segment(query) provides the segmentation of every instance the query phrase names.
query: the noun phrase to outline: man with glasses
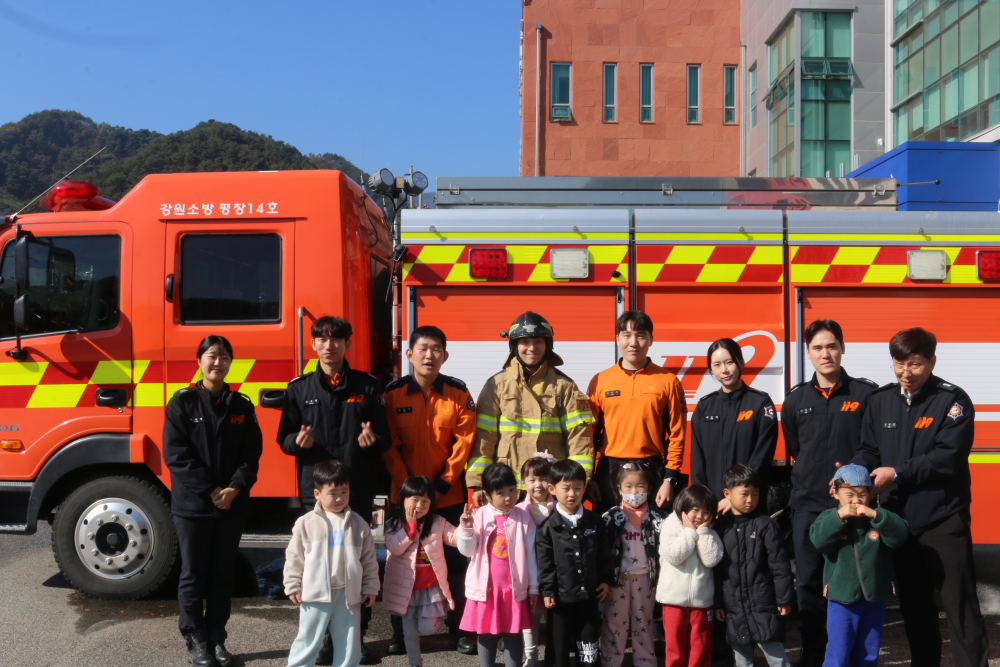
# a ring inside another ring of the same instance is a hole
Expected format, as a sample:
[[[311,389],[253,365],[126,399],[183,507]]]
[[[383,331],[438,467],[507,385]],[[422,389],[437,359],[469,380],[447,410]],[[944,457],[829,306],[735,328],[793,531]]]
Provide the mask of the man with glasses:
[[[911,534],[907,545],[893,552],[899,599],[913,667],[937,667],[941,664],[942,643],[933,591],[939,592],[947,620],[955,667],[987,667],[988,641],[977,595],[970,525],[971,481],[968,460],[974,437],[974,406],[964,390],[934,375],[936,344],[934,335],[918,327],[898,332],[889,343],[893,371],[899,381],[872,392],[863,424],[860,449],[853,460],[872,470],[873,484],[872,495],[882,494],[883,507],[907,519]]]

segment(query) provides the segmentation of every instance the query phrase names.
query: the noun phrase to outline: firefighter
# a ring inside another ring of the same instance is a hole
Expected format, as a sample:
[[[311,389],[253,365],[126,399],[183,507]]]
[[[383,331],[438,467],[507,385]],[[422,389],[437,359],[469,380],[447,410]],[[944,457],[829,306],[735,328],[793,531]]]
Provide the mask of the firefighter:
[[[441,373],[441,368],[448,358],[445,333],[435,326],[421,326],[412,331],[406,356],[413,366],[413,373],[388,384],[385,394],[392,444],[383,457],[392,478],[391,502],[396,503],[401,486],[410,476],[423,476],[432,481],[436,494],[436,513],[454,525],[458,525],[467,499],[464,475],[476,430],[475,404],[464,382]],[[448,582],[456,607],[450,612],[451,646],[464,654],[476,654],[476,644],[460,634],[458,627],[464,607],[464,582],[468,559],[462,556],[455,547],[445,545],[444,552],[448,570]],[[387,648],[387,654],[406,655],[401,618],[391,614],[393,637]]]
[[[203,339],[196,353],[202,377],[194,387],[179,389],[166,406],[163,436],[163,456],[171,478],[171,508],[179,546],[182,567],[178,587],[179,626],[194,666],[206,667],[217,663],[223,667],[233,664],[233,657],[225,648],[226,624],[230,616],[233,566],[250,506],[249,493],[256,480],[262,449],[262,436],[250,398],[231,389],[225,381],[233,359],[232,347],[224,337],[211,335]]]
[[[796,584],[803,649],[801,667],[820,667],[824,660],[827,637],[826,626],[827,602],[823,594],[823,556],[814,546],[809,535],[810,528],[820,513],[836,505],[837,501],[828,494],[828,482],[836,472],[836,462],[852,460],[859,446],[862,422],[870,396],[878,385],[869,379],[850,377],[841,365],[845,347],[842,329],[836,321],[826,319],[813,321],[804,331],[807,354],[815,369],[811,379],[792,388],[783,402],[781,424],[787,452],[796,460],[792,472],[792,491],[789,506],[792,510],[793,541],[796,564]]]
[[[691,479],[693,483],[707,486],[720,498],[719,515],[730,511],[731,503],[723,495],[723,474],[732,464],[743,463],[755,469],[762,479],[761,497],[765,498],[769,470],[773,457],[778,436],[777,421],[774,405],[767,393],[750,387],[741,378],[745,364],[740,345],[733,340],[726,338],[715,341],[708,349],[707,360],[711,373],[721,385],[721,389],[702,396],[692,416],[691,459]]]
[[[647,354],[653,342],[653,324],[648,315],[640,311],[628,311],[616,320],[616,343],[621,353],[621,359],[617,364],[595,376],[590,383],[588,392],[595,419],[595,446],[601,453],[596,472],[590,484],[590,492],[595,511],[602,514],[618,501],[615,482],[621,464],[627,460],[641,460],[646,462],[657,481],[649,499],[661,507],[671,502],[682,481],[680,469],[683,462],[687,413],[683,388],[676,376],[652,362]]]
[[[902,516],[908,522],[911,534],[905,547],[892,551],[899,599],[913,667],[937,667],[941,664],[942,642],[934,591],[939,593],[947,620],[955,667],[987,667],[989,645],[977,594],[970,524],[971,480],[968,460],[973,443],[975,414],[972,401],[964,390],[934,375],[937,341],[933,334],[917,327],[895,333],[889,345],[893,369],[898,382],[881,387],[872,393],[863,423],[860,448],[853,461],[872,470],[873,484],[872,495],[880,495],[886,509]]]
[[[288,385],[276,439],[285,453],[296,457],[300,499],[306,511],[310,511],[316,503],[313,493],[312,468],[319,461],[334,459],[343,462],[351,471],[350,508],[371,524],[376,486],[376,472],[381,456],[392,444],[381,385],[372,375],[350,368],[345,355],[351,344],[352,326],[340,317],[323,316],[311,326],[312,346],[319,358],[316,370],[293,379]],[[328,632],[316,664],[330,665],[332,661],[332,644]],[[362,643],[361,664],[376,664],[377,660]],[[371,615],[371,608],[362,607],[362,637],[366,631]]]
[[[477,406],[477,429],[466,478],[468,486],[476,491],[473,498],[478,506],[486,503],[480,488],[482,471],[493,462],[504,462],[515,471],[520,488],[520,471],[524,461],[538,453],[547,451],[558,460],[572,459],[583,465],[589,479],[594,465],[593,418],[587,396],[580,391],[574,381],[557,369],[564,362],[553,350],[553,328],[541,315],[528,311],[517,317],[505,334],[509,342],[509,352],[503,370],[488,379],[481,392]]]

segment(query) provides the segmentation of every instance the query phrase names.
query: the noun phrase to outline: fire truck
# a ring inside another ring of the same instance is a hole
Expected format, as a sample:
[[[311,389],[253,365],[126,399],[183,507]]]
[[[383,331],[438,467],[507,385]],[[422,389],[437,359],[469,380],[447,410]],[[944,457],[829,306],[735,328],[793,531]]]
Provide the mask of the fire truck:
[[[584,388],[595,373],[615,363],[614,318],[629,307],[645,310],[657,325],[651,355],[681,378],[691,411],[699,397],[716,388],[703,358],[709,342],[728,335],[741,343],[748,363],[744,378],[780,404],[789,386],[811,374],[798,333],[812,318],[831,317],[842,323],[848,340],[845,368],[881,383],[892,381],[886,341],[899,328],[922,325],[939,335],[939,373],[967,390],[976,403],[978,427],[972,461],[975,498],[985,497],[990,466],[1000,460],[1000,396],[979,370],[995,355],[1000,274],[1000,230],[996,214],[897,212],[893,179],[712,179],[440,178],[436,209],[406,209],[389,223],[360,186],[338,171],[150,175],[117,203],[102,200],[94,187],[59,187],[47,199],[52,212],[5,218],[0,230],[0,439],[0,532],[32,533],[40,519],[52,523],[53,552],[65,577],[86,595],[134,599],[153,593],[176,567],[177,549],[169,512],[169,476],[160,454],[164,406],[175,391],[198,380],[195,351],[201,338],[213,332],[231,339],[236,355],[227,381],[254,401],[266,442],[258,482],[252,491],[254,529],[265,535],[286,535],[297,512],[295,467],[274,441],[286,382],[317,364],[306,338],[310,324],[324,314],[341,315],[355,326],[348,362],[385,380],[409,370],[398,351],[414,327],[433,323],[448,334],[450,358],[444,372],[466,380],[474,397],[506,357],[507,343],[500,335],[516,315],[529,308],[549,318],[566,373]],[[975,503],[973,530],[978,543],[1000,543],[1000,522],[986,503]],[[779,480],[792,463],[778,444],[774,477]]]

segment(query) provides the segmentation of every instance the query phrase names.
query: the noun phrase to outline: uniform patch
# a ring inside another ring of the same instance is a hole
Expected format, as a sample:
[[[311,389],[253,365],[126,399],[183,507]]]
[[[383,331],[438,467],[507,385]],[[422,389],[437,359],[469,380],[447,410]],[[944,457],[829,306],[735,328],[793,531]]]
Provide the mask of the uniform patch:
[[[879,533],[877,531],[873,530],[868,533],[868,538],[873,541],[878,541],[879,537]]]
[[[743,421],[747,421],[751,419],[754,413],[754,410],[745,410],[747,411],[742,411],[738,413],[737,422]],[[773,412],[771,417],[773,420]]]
[[[718,415],[705,415],[704,417],[704,421],[720,421],[720,416]]]
[[[305,406],[306,405],[315,405],[319,403],[319,399],[308,399],[304,401]]]
[[[889,422],[891,423],[883,423],[883,428],[886,429],[897,429],[897,423],[893,422]]]
[[[475,411],[476,407],[476,404],[472,397],[470,396],[467,401],[467,402],[466,406],[468,410]]]
[[[856,401],[850,401],[848,400],[843,403],[840,411],[844,412],[848,411],[853,412],[857,410],[860,406],[860,402]]]
[[[769,406],[768,406],[764,408],[764,415],[769,418],[773,420],[775,417],[775,411],[773,407]]]
[[[412,413],[413,409],[412,410],[412,406],[406,406],[404,407],[400,407],[396,408],[396,413],[399,414]]]
[[[808,407],[806,408],[802,408],[798,410],[798,414],[809,414],[813,412],[813,408],[812,407]]]
[[[957,420],[958,418],[963,416],[964,412],[963,408],[959,403],[955,403],[950,409],[947,415],[950,419]]]
[[[606,391],[605,393],[605,397],[613,397],[620,396],[620,390],[613,390],[611,391]]]
[[[231,424],[241,424],[244,422],[245,416],[243,415],[235,415],[231,417]]]
[[[204,422],[204,418],[200,417],[193,417],[189,420],[193,423],[202,423]]]

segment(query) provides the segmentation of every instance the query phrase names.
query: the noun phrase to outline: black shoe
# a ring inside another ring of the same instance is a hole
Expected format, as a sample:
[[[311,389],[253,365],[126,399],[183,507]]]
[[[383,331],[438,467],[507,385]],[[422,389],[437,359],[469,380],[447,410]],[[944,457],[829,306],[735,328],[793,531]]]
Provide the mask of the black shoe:
[[[361,655],[359,665],[377,665],[381,663],[381,659],[369,650],[366,645],[362,641],[361,648]],[[403,651],[405,654],[405,646]]]
[[[456,649],[458,652],[466,655],[478,655],[478,647],[476,641],[469,636],[466,635],[459,638],[457,642]]]
[[[189,633],[185,638],[188,652],[191,662],[194,667],[212,667],[216,664],[208,648],[208,634],[206,630],[199,630]]]
[[[234,657],[227,650],[224,644],[227,637],[227,632],[223,629],[210,629],[208,635],[208,650],[220,667],[229,667],[234,664]]]
[[[400,636],[391,638],[386,650],[388,655],[402,655],[406,654],[406,649],[404,639]]]
[[[333,650],[332,639],[328,631],[324,636],[323,643],[317,656],[315,664],[319,666],[331,666],[333,663]]]

